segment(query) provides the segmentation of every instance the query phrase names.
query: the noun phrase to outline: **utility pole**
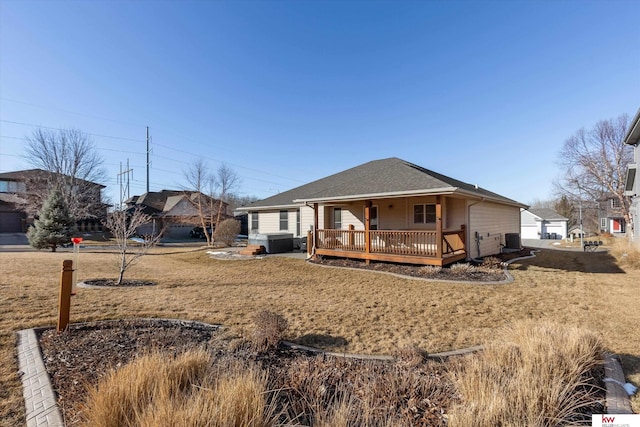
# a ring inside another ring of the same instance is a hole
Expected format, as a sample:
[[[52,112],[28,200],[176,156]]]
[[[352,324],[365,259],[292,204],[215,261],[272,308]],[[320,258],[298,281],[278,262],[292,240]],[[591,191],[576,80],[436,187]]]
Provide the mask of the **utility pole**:
[[[117,181],[120,186],[120,207],[121,209],[124,201],[130,197],[129,192],[130,173],[132,178],[133,169],[129,168],[129,158],[127,160],[126,170],[122,171],[122,163],[120,163],[120,172],[117,176]],[[124,182],[124,175],[126,175],[126,185]],[[126,192],[126,198],[124,197]]]
[[[149,179],[150,159],[150,149],[149,144],[150,146],[149,126],[147,126],[146,129],[146,182],[146,191],[148,194],[149,190]]]

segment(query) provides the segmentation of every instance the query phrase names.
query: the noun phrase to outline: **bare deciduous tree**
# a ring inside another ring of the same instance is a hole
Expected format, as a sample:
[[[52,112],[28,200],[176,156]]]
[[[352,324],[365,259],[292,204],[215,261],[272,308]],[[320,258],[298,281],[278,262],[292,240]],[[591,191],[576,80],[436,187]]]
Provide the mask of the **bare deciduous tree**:
[[[32,182],[26,183],[29,194],[19,205],[30,215],[37,213],[53,188],[57,188],[62,192],[62,196],[68,205],[71,216],[76,219],[98,217],[104,212],[99,186],[94,185],[105,179],[105,173],[102,167],[102,159],[96,152],[93,142],[88,135],[76,129],[65,129],[57,131],[43,129],[39,128],[29,137],[25,155],[33,166],[52,173],[38,177]]]
[[[185,191],[189,201],[196,210],[198,216],[193,220],[199,221],[203,230],[208,246],[213,246],[213,238],[212,227],[215,217],[214,209],[215,201],[213,196],[215,189],[215,182],[206,164],[201,159],[196,162],[184,173],[188,186],[189,191]],[[211,226],[211,231],[208,227]]]
[[[151,215],[145,214],[140,208],[136,208],[129,213],[125,210],[115,211],[109,215],[104,223],[105,227],[108,228],[116,241],[116,245],[118,249],[117,255],[119,272],[117,284],[121,285],[126,270],[158,243],[164,230],[161,230],[155,234],[136,239],[136,241],[131,240],[136,234],[139,227],[152,221]]]
[[[238,175],[229,167],[223,163],[216,171],[215,180],[219,189],[218,196],[219,203],[216,223],[219,224],[222,215],[223,205],[230,194],[236,189],[240,182]]]
[[[629,118],[626,114],[617,118],[600,121],[590,130],[581,129],[565,141],[560,153],[560,164],[564,169],[564,174],[560,180],[554,183],[557,190],[568,198],[574,205],[579,201],[585,201],[589,204],[612,198],[619,202],[621,214],[632,229],[631,218],[629,211],[629,198],[624,195],[624,182],[627,165],[633,161],[633,151],[623,142],[629,123]]]
[[[188,199],[197,212],[197,219],[200,223],[209,246],[213,245],[213,233],[208,230],[210,226],[213,232],[213,227],[220,223],[226,213],[225,210],[226,199],[235,190],[239,183],[239,178],[233,170],[223,163],[213,174],[201,158],[191,166],[185,173],[185,178],[188,184],[188,190],[184,193],[188,195]]]

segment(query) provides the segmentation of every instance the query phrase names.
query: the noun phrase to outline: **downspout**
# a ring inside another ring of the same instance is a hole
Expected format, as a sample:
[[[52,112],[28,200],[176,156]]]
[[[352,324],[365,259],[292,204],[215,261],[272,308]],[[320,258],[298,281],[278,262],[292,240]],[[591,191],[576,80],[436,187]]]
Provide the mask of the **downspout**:
[[[471,211],[471,207],[484,202],[486,198],[482,198],[478,201],[471,204],[467,206],[468,211],[467,214],[467,221],[469,225],[469,240],[471,240],[471,217],[470,215]],[[480,257],[480,240],[477,231],[474,235],[475,240],[477,248],[477,255],[474,259],[474,257],[468,257],[474,261],[479,262],[478,258]]]

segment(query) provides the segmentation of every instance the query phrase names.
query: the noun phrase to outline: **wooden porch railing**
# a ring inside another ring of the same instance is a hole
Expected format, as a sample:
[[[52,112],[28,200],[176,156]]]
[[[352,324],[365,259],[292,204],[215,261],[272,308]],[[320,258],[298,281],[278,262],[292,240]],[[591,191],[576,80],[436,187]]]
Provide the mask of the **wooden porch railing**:
[[[395,230],[369,230],[370,242],[370,253],[431,257],[438,257],[437,245],[442,244],[442,257],[458,253],[465,250],[465,230],[463,226],[460,230],[442,231],[442,239],[439,243],[437,231]],[[361,252],[366,252],[366,230],[350,230],[318,229],[317,233],[316,248],[321,249],[326,249],[338,251]]]

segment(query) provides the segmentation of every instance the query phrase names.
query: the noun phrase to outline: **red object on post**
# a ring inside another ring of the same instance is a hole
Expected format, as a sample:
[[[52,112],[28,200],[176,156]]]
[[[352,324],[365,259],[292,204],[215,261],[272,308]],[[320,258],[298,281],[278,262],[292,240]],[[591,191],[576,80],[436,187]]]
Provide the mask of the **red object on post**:
[[[83,238],[79,237],[75,237],[71,238],[71,241],[76,245],[82,242],[83,240]]]

